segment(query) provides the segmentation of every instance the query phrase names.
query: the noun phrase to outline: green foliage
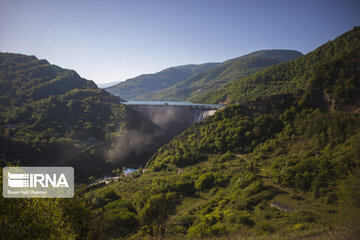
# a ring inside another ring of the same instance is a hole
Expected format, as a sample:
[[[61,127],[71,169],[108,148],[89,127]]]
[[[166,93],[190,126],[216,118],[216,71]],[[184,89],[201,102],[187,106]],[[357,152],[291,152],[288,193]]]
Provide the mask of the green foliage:
[[[342,52],[338,53],[332,58],[328,59],[314,70],[315,73],[313,77],[310,81],[310,84],[314,87],[322,88],[328,97],[330,97],[335,103],[344,104],[354,103],[354,99],[358,97],[360,93],[360,79],[359,81],[360,73],[358,69],[360,52],[358,48],[353,49],[349,48],[345,48]]]
[[[195,193],[196,190],[194,185],[194,181],[189,177],[183,176],[179,176],[181,177],[176,178],[176,181],[172,189],[176,192],[179,193],[186,195],[190,195]]]
[[[110,202],[114,201],[120,198],[114,189],[108,189],[103,191],[97,192],[97,194],[96,195],[92,195],[88,198],[91,200],[92,206],[94,209],[103,207],[105,205]]]
[[[289,220],[292,223],[312,223],[316,221],[316,215],[312,212],[308,210],[300,210],[296,211],[290,215]]]
[[[355,169],[354,173],[349,174],[346,178],[339,182],[339,186],[337,191],[337,195],[339,199],[339,209],[344,216],[341,220],[343,225],[350,227],[352,229],[357,229],[360,223],[360,196],[359,198],[360,190],[359,192],[360,184],[359,169]]]
[[[261,222],[257,223],[257,224],[255,228],[257,232],[262,233],[274,233],[276,229],[275,228],[270,222]]]
[[[189,228],[188,233],[188,237],[192,238],[197,237],[209,237],[220,236],[226,234],[226,225],[219,223],[212,225],[209,226],[209,220],[205,219],[198,224]]]
[[[0,201],[1,208],[0,221],[1,225],[0,226],[1,234],[4,239],[76,239],[75,231],[62,215],[62,212],[58,200],[48,199],[50,200],[42,199],[9,199],[1,198]]]
[[[140,218],[145,228],[150,234],[151,236],[162,237],[164,236],[166,229],[166,222],[170,214],[173,210],[175,206],[176,201],[177,201],[176,197],[176,193],[172,192],[166,193],[161,193],[153,195],[147,200],[144,206],[141,210],[140,214]]]
[[[38,100],[49,97],[51,95],[59,95],[75,88],[84,89],[96,89],[96,85],[92,81],[88,81],[82,78],[74,71],[62,69],[59,66],[51,65],[45,60],[39,60],[33,56],[27,56],[19,54],[0,53],[0,94],[2,97],[1,105],[13,106],[14,105],[19,106],[28,101],[34,100]]]
[[[323,196],[336,190],[336,179],[343,179],[348,175],[348,171],[357,167],[360,163],[360,153],[358,144],[359,138],[359,116],[355,114],[335,112],[331,113],[325,113],[318,111],[304,110],[296,115],[294,122],[294,130],[292,131],[299,139],[308,139],[310,148],[306,153],[281,156],[273,159],[271,167],[273,179],[282,184],[302,189],[307,191],[311,190],[315,197]]]
[[[162,147],[152,158],[149,162],[150,166],[158,170],[165,167],[165,165],[175,165],[178,167],[184,167],[193,165],[206,160],[209,153],[214,154],[224,154],[227,152],[250,152],[255,145],[269,138],[280,129],[281,123],[271,114],[260,114],[259,112],[252,110],[252,106],[244,105],[237,105],[228,107],[203,121],[203,122],[194,125],[175,138],[168,144]],[[261,129],[262,134],[257,136],[253,132],[254,127]],[[258,117],[252,120],[249,116],[249,112]],[[277,101],[269,102],[266,100],[268,104],[277,104]],[[223,158],[230,158],[230,153]]]
[[[85,202],[81,188],[75,194],[74,198],[70,199],[47,199],[25,198],[20,199],[4,198],[0,197],[0,230],[2,239],[88,239],[92,239],[93,235],[93,220],[89,205]],[[2,186],[2,176],[0,176],[0,183]]]
[[[101,218],[102,223],[101,224],[101,234],[107,236],[115,237],[116,238],[125,236],[132,232],[138,227],[139,221],[136,210],[135,209],[130,202],[120,199],[111,202],[105,205],[105,211]]]
[[[212,187],[214,183],[214,175],[211,173],[205,173],[198,178],[195,183],[195,187],[197,190],[201,190],[208,189]]]
[[[92,239],[94,231],[94,226],[93,217],[91,212],[91,208],[87,201],[84,198],[83,190],[84,192],[84,188],[83,186],[76,190],[73,198],[67,199],[62,199],[58,201],[60,206],[66,223],[70,224],[76,235],[76,239]]]
[[[234,155],[229,151],[228,150],[225,154],[221,155],[221,157],[219,159],[220,162],[225,162],[230,160],[234,158]]]
[[[233,224],[238,224],[245,225],[251,227],[254,225],[254,221],[252,220],[251,216],[248,212],[244,212],[232,211],[230,213],[226,214],[225,219],[226,217],[226,221]]]
[[[250,184],[250,185],[245,188],[244,188],[242,192],[245,197],[249,197],[254,195],[262,191],[264,187],[261,181],[254,181],[254,182]]]

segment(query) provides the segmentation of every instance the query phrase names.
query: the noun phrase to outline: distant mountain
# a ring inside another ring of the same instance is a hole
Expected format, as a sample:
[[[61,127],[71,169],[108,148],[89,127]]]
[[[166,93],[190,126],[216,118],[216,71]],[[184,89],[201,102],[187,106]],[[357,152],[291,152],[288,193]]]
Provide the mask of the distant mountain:
[[[0,167],[19,160],[21,165],[67,165],[74,166],[78,178],[82,179],[92,176],[101,176],[114,165],[120,167],[124,165],[136,167],[144,163],[159,146],[158,137],[162,129],[139,113],[126,105],[120,104],[121,98],[112,95],[104,90],[98,89],[93,82],[80,77],[75,71],[63,69],[44,60],[39,60],[35,57],[18,54],[0,53]],[[153,141],[141,142],[141,149],[131,141],[133,134],[151,137]],[[121,153],[117,152],[121,148]]]
[[[113,81],[115,82],[102,83],[96,84],[98,87],[99,88],[105,88],[113,86],[120,83],[122,81]]]
[[[125,81],[110,87],[106,88],[105,90],[117,96],[121,96],[123,98],[127,100],[132,100],[137,99],[137,97],[144,94],[148,94],[152,92],[172,86],[175,84],[188,78],[194,74],[208,70],[218,65],[220,63],[205,63],[199,65],[191,64],[168,68],[157,73],[151,74],[145,74]]]
[[[194,75],[187,79],[176,84],[171,87],[137,97],[136,100],[147,100],[186,101],[194,101],[197,96],[204,94],[209,91],[220,88],[224,84],[234,81],[240,78],[256,72],[270,66],[283,62],[295,59],[303,55],[302,53],[292,50],[261,50],[233,59],[226,61],[219,65],[211,69]]]
[[[218,89],[196,97],[194,101],[205,103],[219,103],[221,102],[234,103],[257,98],[258,96],[280,94],[294,93],[300,90],[305,90],[312,86],[317,86],[323,99],[331,100],[335,103],[342,103],[349,102],[351,98],[354,100],[356,96],[360,96],[359,67],[359,51],[358,47],[360,43],[359,38],[360,32],[358,27],[342,35],[333,41],[327,43],[308,54],[295,60],[287,62],[274,66],[268,68],[255,74],[238,79]]]

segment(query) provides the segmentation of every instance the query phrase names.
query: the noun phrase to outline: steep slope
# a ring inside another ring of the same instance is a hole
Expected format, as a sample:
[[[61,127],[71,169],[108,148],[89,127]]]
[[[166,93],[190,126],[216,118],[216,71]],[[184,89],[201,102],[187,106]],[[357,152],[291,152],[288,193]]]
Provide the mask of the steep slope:
[[[110,87],[105,90],[117,96],[121,96],[127,100],[132,100],[136,99],[141,95],[150,93],[154,91],[169,87],[195,74],[212,68],[213,67],[218,65],[218,63],[206,63],[204,64],[196,65],[192,64],[174,67],[168,68],[164,70],[157,73],[151,74],[145,74],[125,81]]]
[[[25,102],[45,98],[51,95],[58,95],[63,94],[74,88],[85,89],[83,88],[94,89],[98,87],[92,82],[82,78],[74,71],[62,69],[54,65],[50,65],[46,60],[39,60],[33,56],[28,56],[17,54],[0,53],[0,89],[1,99],[0,104],[8,106],[22,104]]]
[[[95,212],[104,211],[100,229],[98,234],[115,238],[145,239],[149,237],[176,239],[197,239],[201,238],[248,239],[300,239],[311,237],[322,239],[357,239],[359,231],[360,207],[359,195],[360,177],[360,114],[355,111],[359,106],[358,98],[360,65],[358,47],[359,27],[307,55],[309,59],[288,63],[296,71],[304,70],[298,83],[305,90],[285,94],[265,96],[259,92],[256,99],[229,106],[188,129],[158,150],[148,163],[145,172],[139,172],[110,185],[90,192],[87,196]],[[276,81],[284,68],[286,76],[286,63],[279,67],[270,67],[275,71],[271,76],[268,69],[249,77],[257,79],[260,86],[266,80],[270,89],[283,88]],[[116,231],[119,211],[122,226],[130,226],[124,231]],[[255,78],[266,73],[267,79]],[[238,89],[232,89],[235,97]],[[309,64],[305,70],[303,62]]]
[[[295,59],[303,55],[300,52],[292,50],[260,50],[262,51],[257,51],[244,56],[226,61],[219,65],[207,71],[196,74],[185,80],[178,83],[171,87],[148,94],[138,97],[138,99],[176,101],[194,101],[198,95],[202,95],[211,90],[218,89],[223,85],[230,82],[261,70],[269,66],[275,65],[279,63]]]
[[[78,179],[96,175],[103,174],[112,167],[111,161],[118,166],[126,164],[134,167],[144,163],[160,144],[158,136],[161,132],[160,128],[134,110],[119,103],[121,99],[97,88],[93,82],[82,78],[74,71],[64,69],[50,64],[45,60],[39,60],[35,57],[16,54],[0,53],[0,90],[1,94],[0,107],[0,133],[2,145],[0,153],[1,165],[20,160],[23,165],[70,165],[75,167]],[[154,137],[154,141],[141,143],[142,149],[138,149],[132,138],[135,134]],[[121,154],[116,154],[119,150],[122,146]]]
[[[258,96],[265,95],[289,93],[293,93],[299,90],[305,90],[314,79],[329,78],[325,81],[341,81],[344,85],[337,85],[337,91],[347,92],[352,91],[351,95],[358,93],[359,79],[355,76],[350,79],[346,75],[357,71],[358,49],[360,42],[359,38],[360,32],[359,28],[355,27],[354,29],[325,44],[314,51],[302,57],[292,61],[273,66],[255,74],[241,78],[218,89],[199,96],[194,99],[198,102],[207,103],[229,102],[234,103],[250,99],[254,99]],[[343,73],[331,74],[338,68],[337,64],[342,64],[342,68],[350,70]],[[331,90],[324,85],[324,93],[331,91],[335,91],[335,89]],[[324,65],[328,65],[329,69],[322,67]],[[319,76],[323,73],[323,77]]]

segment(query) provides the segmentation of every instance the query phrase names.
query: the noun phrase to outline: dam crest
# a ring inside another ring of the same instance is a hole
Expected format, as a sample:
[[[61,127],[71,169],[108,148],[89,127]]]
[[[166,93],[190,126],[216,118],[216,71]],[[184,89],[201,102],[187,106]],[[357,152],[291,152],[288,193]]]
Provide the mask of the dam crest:
[[[122,102],[122,104],[126,104],[142,114],[159,126],[166,130],[172,129],[176,129],[181,132],[195,123],[203,120],[207,117],[213,115],[217,110],[222,109],[225,105],[207,104],[200,104],[185,102],[172,102],[150,101],[130,101],[126,102]]]

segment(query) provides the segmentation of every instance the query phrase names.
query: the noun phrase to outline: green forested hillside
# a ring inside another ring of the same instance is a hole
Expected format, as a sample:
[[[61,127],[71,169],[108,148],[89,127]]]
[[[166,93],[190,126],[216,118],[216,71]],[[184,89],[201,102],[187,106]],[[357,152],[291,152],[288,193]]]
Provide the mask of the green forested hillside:
[[[176,101],[194,101],[198,95],[202,95],[211,90],[218,89],[223,85],[242,77],[256,72],[270,66],[283,62],[295,59],[303,55],[299,52],[291,50],[260,50],[262,51],[257,51],[244,56],[226,61],[219,65],[206,71],[194,75],[185,80],[178,83],[168,88],[140,96],[136,99],[143,100],[153,100]]]
[[[170,239],[184,238],[195,239],[211,239],[215,237],[227,239],[297,239],[312,236],[316,239],[356,239],[359,224],[360,208],[359,196],[360,138],[360,114],[316,109],[301,103],[301,96],[279,95],[228,107],[202,122],[191,127],[159,150],[149,162],[145,172],[134,173],[131,177],[122,177],[116,182],[89,192],[85,195],[93,209],[93,222],[102,221],[95,233],[104,238],[109,237],[135,239],[146,239],[150,236],[158,237],[165,236]]]
[[[145,161],[159,144],[156,139],[161,129],[137,112],[126,106],[119,104],[120,99],[102,90],[98,89],[94,83],[80,77],[75,71],[63,69],[50,64],[45,60],[39,60],[35,57],[16,54],[0,53],[0,87],[1,95],[0,110],[1,114],[0,119],[1,158],[2,164],[19,161],[24,165],[72,165],[78,172],[78,178],[84,178],[93,175],[99,176],[112,168],[111,160],[116,165],[120,161],[131,166],[137,166],[144,163]],[[144,149],[135,149],[130,140],[131,131],[140,134],[148,134],[155,137],[154,143],[143,143]],[[112,152],[120,143],[124,146],[122,154],[115,156]]]
[[[209,99],[216,102],[227,98],[236,104],[229,105],[203,121],[192,126],[163,146],[152,156],[145,167],[128,176],[118,173],[120,177],[110,183],[79,187],[74,199],[12,199],[8,201],[0,200],[1,209],[5,209],[0,218],[0,231],[7,239],[42,238],[45,231],[48,236],[56,236],[67,239],[248,239],[358,239],[360,227],[360,143],[359,78],[360,69],[358,44],[360,37],[359,27],[354,29],[297,60],[271,67],[237,81]],[[25,150],[32,145],[7,136],[0,139],[9,146],[20,146]],[[46,102],[66,101],[67,94],[56,97],[49,97]],[[16,231],[22,225],[28,226],[34,231]],[[244,92],[242,80],[247,82],[248,92]],[[40,207],[44,213],[38,214]]]
[[[341,44],[343,50],[333,50],[336,56],[327,55],[326,60],[319,52],[328,54],[327,47],[322,47],[307,55],[312,57],[311,65],[315,65],[319,75],[304,71],[303,64],[299,64],[304,79],[297,84],[306,86],[303,90],[295,88],[292,93],[267,96],[257,95],[257,99],[229,106],[201,122],[194,125],[162,147],[152,157],[144,170],[127,177],[122,177],[118,181],[91,191],[84,195],[91,203],[93,222],[102,221],[94,232],[103,238],[147,239],[151,236],[173,239],[211,239],[215,237],[227,239],[296,239],[310,237],[314,239],[357,239],[360,223],[359,181],[360,177],[360,116],[358,112],[356,80],[359,73],[358,55],[353,42],[357,42],[359,29],[355,28],[326,46]],[[281,75],[280,69],[297,68],[296,61],[269,68],[277,72],[272,80],[269,70],[247,77],[251,79],[272,83]],[[232,96],[243,93],[234,87]],[[303,58],[300,62],[310,62]]]
[[[355,27],[354,29],[325,44],[314,51],[298,59],[267,68],[265,70],[249,76],[241,78],[218,89],[194,98],[198,102],[215,103],[224,101],[234,103],[246,100],[254,99],[258,96],[276,94],[293,93],[300,89],[304,90],[316,82],[322,88],[325,95],[328,93],[333,97],[338,96],[344,100],[349,99],[350,96],[359,96],[359,81],[358,72],[359,56],[360,32],[359,27]],[[327,86],[333,81],[337,81],[336,89],[331,89]],[[339,68],[347,70],[338,71]]]
[[[0,104],[3,106],[16,106],[24,104],[25,102],[37,100],[53,95],[58,95],[63,94],[70,90],[75,88],[84,89],[97,89],[96,85],[92,82],[82,78],[74,71],[66,70],[54,65],[49,64],[46,60],[39,60],[34,56],[29,56],[18,54],[0,53]]]
[[[204,64],[196,65],[192,64],[174,67],[168,68],[164,70],[157,73],[151,74],[145,74],[125,81],[110,87],[106,88],[107,91],[117,96],[121,96],[127,100],[132,100],[139,99],[139,96],[153,92],[162,89],[167,88],[177,83],[186,79],[194,74],[205,71],[213,67],[218,65],[218,63],[206,63]]]

